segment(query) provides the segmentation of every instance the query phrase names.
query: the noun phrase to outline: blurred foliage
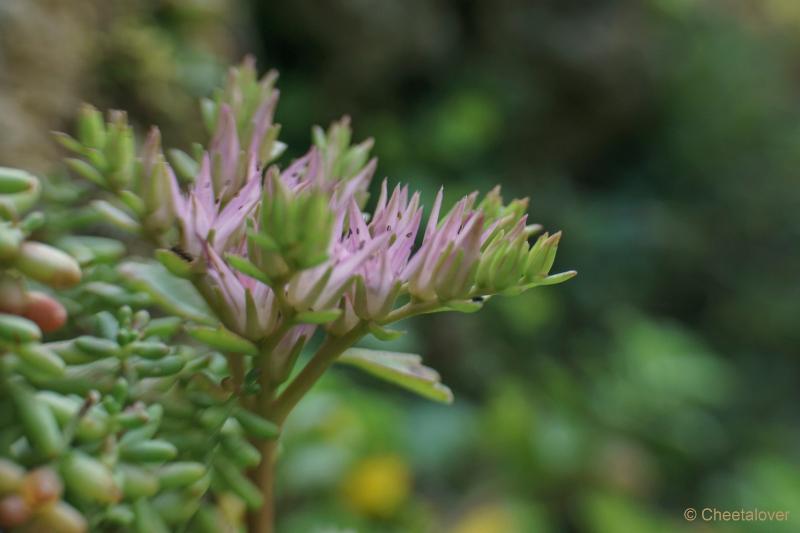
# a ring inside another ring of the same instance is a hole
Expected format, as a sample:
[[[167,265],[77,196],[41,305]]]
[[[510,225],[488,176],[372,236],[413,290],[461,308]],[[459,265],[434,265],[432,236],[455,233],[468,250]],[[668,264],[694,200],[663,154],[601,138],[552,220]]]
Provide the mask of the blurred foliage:
[[[219,65],[249,50],[258,54],[260,66],[281,71],[283,141],[303,147],[310,125],[351,113],[357,137],[374,136],[382,174],[421,184],[430,203],[435,183],[445,181],[448,198],[502,181],[513,195],[531,195],[533,221],[565,230],[559,265],[579,270],[578,279],[563,288],[490,304],[482,317],[444,315],[410,327],[398,348],[424,354],[457,393],[452,408],[429,405],[400,393],[350,386],[358,377],[345,372],[329,377],[293,418],[281,469],[282,531],[376,531],[475,533],[572,531],[593,532],[690,530],[682,516],[685,507],[784,509],[800,517],[800,434],[797,417],[800,331],[796,324],[800,266],[798,210],[800,11],[795,0],[500,1],[333,1],[258,2],[170,1],[69,3],[7,0],[0,5],[0,163],[48,167],[52,146],[37,133],[57,126],[79,98],[127,108],[133,117],[170,126],[175,140],[200,117],[186,102],[216,81]],[[793,531],[795,522],[716,524],[713,531]]]

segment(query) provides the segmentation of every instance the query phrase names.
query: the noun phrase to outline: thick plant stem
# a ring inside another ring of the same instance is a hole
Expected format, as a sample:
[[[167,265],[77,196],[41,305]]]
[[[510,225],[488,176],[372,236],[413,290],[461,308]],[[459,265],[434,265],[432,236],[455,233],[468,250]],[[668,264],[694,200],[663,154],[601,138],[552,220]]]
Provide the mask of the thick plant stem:
[[[254,473],[253,480],[260,489],[264,502],[261,508],[249,512],[247,519],[248,533],[274,533],[275,529],[274,484],[274,472],[275,452],[277,448],[277,441],[264,441],[259,448],[262,456],[261,462]]]
[[[329,336],[317,352],[301,371],[272,404],[270,408],[270,419],[278,424],[282,424],[285,419],[294,407],[311,388],[342,352],[351,346],[364,335],[367,329],[366,325],[360,324],[343,336],[337,337]]]
[[[258,487],[263,499],[263,505],[258,509],[248,511],[247,518],[247,533],[274,533],[275,529],[275,455],[278,440],[257,440],[252,443],[258,448],[262,459],[256,469],[250,472],[251,481]],[[254,399],[254,412],[270,419],[269,406],[275,393],[274,388],[266,381],[261,391]]]
[[[367,330],[366,325],[360,324],[355,328],[341,337],[328,337],[317,352],[295,378],[278,397],[273,400],[274,390],[270,387],[263,389],[256,402],[258,413],[280,426],[294,407],[311,388],[342,352],[354,344]],[[262,494],[264,502],[262,507],[249,513],[247,519],[248,533],[274,533],[275,523],[274,485],[275,481],[275,456],[278,442],[274,440],[266,440],[257,443],[262,459],[256,470],[251,473],[251,478]]]

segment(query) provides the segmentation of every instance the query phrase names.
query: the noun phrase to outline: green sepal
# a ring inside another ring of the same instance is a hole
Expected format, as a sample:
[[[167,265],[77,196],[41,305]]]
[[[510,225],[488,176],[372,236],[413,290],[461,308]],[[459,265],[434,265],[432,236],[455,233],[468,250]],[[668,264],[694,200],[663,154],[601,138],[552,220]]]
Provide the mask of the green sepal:
[[[225,258],[229,265],[240,272],[261,282],[267,285],[271,285],[271,281],[265,273],[254,264],[247,259],[233,254],[225,254]]]
[[[266,252],[272,252],[276,253],[281,249],[277,242],[270,237],[253,229],[249,229],[247,232],[247,236],[250,241]]]
[[[199,167],[198,163],[188,154],[178,149],[171,149],[167,151],[169,159],[178,176],[185,182],[192,182],[197,174]]]
[[[369,331],[372,335],[380,340],[385,341],[389,341],[394,340],[400,337],[405,334],[405,331],[391,329],[380,325],[373,322],[370,322],[368,326]]]
[[[537,282],[538,285],[553,285],[561,283],[567,281],[571,279],[577,275],[577,271],[572,270],[556,274],[550,275]]]
[[[527,283],[507,289],[501,293],[505,296],[516,296],[530,289],[541,286],[555,285],[569,280],[577,275],[577,271],[572,270],[544,277],[539,278]]]
[[[264,334],[257,307],[250,288],[245,288],[245,333],[247,337],[254,339],[262,338]]]

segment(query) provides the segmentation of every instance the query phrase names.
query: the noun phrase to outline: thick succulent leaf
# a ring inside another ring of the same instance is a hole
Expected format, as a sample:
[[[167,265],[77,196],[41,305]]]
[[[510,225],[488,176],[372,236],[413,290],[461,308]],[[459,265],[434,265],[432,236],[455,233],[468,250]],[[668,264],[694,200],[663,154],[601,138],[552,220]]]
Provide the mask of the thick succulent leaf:
[[[133,233],[138,233],[141,228],[138,222],[123,210],[103,200],[94,200],[91,205],[106,221],[118,228]]]
[[[258,355],[258,349],[255,344],[220,325],[216,327],[197,326],[191,325],[186,327],[186,331],[195,339],[206,344],[211,347],[226,352],[239,353],[249,355]]]
[[[58,247],[66,251],[71,255],[82,265],[94,263],[106,263],[115,261],[125,254],[125,247],[123,243],[115,239],[93,236],[73,235],[63,237],[56,243]]]
[[[168,312],[199,323],[215,325],[218,321],[211,310],[190,282],[176,277],[171,274],[160,264],[153,262],[126,262],[119,267],[119,271],[134,289],[143,291],[149,294],[153,300]]]
[[[411,391],[429,399],[450,404],[453,400],[453,395],[450,389],[441,383],[438,372],[422,364],[422,359],[419,355],[399,352],[393,352],[367,349],[363,348],[352,348],[347,350],[339,357],[338,362],[356,367],[368,373]]]

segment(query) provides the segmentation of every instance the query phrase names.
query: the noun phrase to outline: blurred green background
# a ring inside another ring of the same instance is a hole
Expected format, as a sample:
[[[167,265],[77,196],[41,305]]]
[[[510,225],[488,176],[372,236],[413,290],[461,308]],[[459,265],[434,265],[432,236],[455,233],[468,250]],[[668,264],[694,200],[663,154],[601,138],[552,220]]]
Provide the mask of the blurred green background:
[[[450,198],[503,183],[505,196],[531,196],[531,220],[564,232],[556,270],[578,269],[579,277],[563,286],[538,289],[517,299],[494,299],[478,315],[444,315],[413,322],[395,348],[422,354],[457,394],[453,407],[436,406],[347,372],[335,372],[304,403],[291,421],[280,469],[281,533],[327,531],[456,533],[746,531],[797,531],[800,525],[799,311],[800,287],[800,3],[795,0],[384,0],[296,0],[292,2],[201,0],[103,1],[0,0],[0,164],[54,172],[59,158],[48,130],[68,128],[79,101],[127,109],[140,127],[160,123],[168,145],[185,147],[200,134],[195,98],[208,93],[230,64],[252,51],[262,69],[279,68],[282,97],[277,117],[293,157],[307,149],[310,126],[351,114],[357,138],[375,137],[380,176],[422,187],[428,205],[441,182]],[[789,522],[688,524],[682,510],[689,508],[790,510]]]

